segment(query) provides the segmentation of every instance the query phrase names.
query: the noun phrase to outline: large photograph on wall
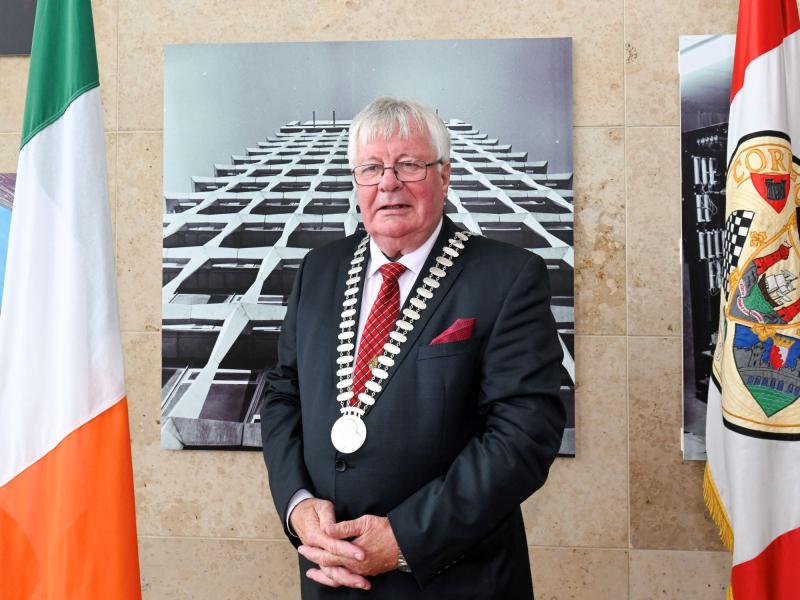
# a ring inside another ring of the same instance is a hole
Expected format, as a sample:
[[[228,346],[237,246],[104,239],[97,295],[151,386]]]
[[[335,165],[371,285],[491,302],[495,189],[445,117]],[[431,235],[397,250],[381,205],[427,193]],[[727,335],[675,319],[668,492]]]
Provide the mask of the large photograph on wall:
[[[727,131],[735,35],[693,35],[680,37],[681,141],[682,149],[683,349],[683,457],[688,460],[705,460],[705,430],[706,402],[712,359],[719,321],[719,290],[724,281],[725,265],[724,246],[727,238],[734,247],[739,227],[727,227],[724,222]]]
[[[349,122],[370,100],[383,95],[417,99],[435,108],[452,135],[452,175],[445,213],[460,227],[528,249],[546,260],[553,296],[552,307],[564,353],[561,394],[569,415],[561,454],[575,454],[574,303],[571,39],[536,39],[167,46],[165,50],[165,72],[162,373],[162,447],[169,449],[260,449],[260,406],[267,371],[276,360],[277,340],[295,273],[308,250],[362,230],[346,151]]]

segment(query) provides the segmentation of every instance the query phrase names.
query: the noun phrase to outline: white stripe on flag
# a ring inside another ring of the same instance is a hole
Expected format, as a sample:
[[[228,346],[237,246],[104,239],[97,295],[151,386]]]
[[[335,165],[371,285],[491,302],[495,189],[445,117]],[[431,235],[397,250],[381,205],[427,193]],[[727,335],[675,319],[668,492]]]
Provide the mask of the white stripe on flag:
[[[797,469],[800,464],[800,444],[761,439],[736,433],[723,425],[721,411],[721,396],[713,381],[709,387],[706,432],[708,460],[713,465],[714,482],[731,520],[735,538],[733,558],[734,565],[750,560],[759,554],[778,536],[800,526],[800,512],[786,510],[784,503],[800,496],[800,478],[786,476],[787,464]],[[730,477],[728,473],[736,473],[736,477]]]
[[[795,147],[800,141],[800,75],[797,71],[800,65],[787,64],[800,54],[800,30],[785,38],[782,46],[777,47],[752,60],[745,72],[745,84],[731,102],[727,154],[727,161],[729,163],[741,135],[745,133],[769,130],[785,132],[789,134]]]
[[[9,376],[0,382],[0,438],[3,442],[3,456],[0,465],[0,487],[52,449],[68,434],[124,397],[124,374],[118,320],[114,261],[108,214],[105,147],[99,89],[95,87],[73,101],[61,117],[30,140],[20,152],[16,193],[0,323],[0,362]]]

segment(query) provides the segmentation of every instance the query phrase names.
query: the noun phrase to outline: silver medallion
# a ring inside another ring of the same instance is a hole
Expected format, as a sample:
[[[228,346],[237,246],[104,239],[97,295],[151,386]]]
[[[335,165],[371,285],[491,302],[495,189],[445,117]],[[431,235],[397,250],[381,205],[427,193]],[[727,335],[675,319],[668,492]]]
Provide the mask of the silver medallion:
[[[362,446],[366,438],[366,427],[364,421],[357,416],[350,414],[345,414],[336,420],[331,430],[331,440],[336,450],[344,454],[349,454],[354,452]]]

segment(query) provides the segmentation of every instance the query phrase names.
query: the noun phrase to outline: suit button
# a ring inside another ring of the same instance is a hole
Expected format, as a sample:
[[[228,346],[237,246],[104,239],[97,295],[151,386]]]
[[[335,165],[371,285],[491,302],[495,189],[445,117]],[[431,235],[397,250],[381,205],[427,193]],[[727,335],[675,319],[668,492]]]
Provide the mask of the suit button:
[[[336,471],[340,472],[344,472],[347,468],[347,463],[342,459],[337,459],[335,462],[335,467]]]

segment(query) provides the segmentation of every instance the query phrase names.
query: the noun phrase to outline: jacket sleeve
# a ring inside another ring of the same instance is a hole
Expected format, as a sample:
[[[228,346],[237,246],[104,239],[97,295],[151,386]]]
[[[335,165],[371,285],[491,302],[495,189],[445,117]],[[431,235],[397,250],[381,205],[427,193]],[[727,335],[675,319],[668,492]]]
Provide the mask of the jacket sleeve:
[[[261,427],[264,456],[268,472],[269,483],[274,502],[288,538],[295,545],[299,545],[299,539],[288,531],[286,524],[286,513],[290,499],[297,490],[304,488],[313,494],[314,489],[304,462],[303,451],[301,410],[298,377],[297,336],[297,316],[305,260],[298,270],[290,296],[278,343],[278,359],[276,365],[268,372],[264,398],[261,410]]]
[[[388,516],[399,545],[420,587],[424,587],[444,568],[458,560],[497,527],[529,496],[544,484],[551,464],[559,449],[565,421],[565,410],[559,396],[562,352],[550,306],[549,286],[544,262],[533,254],[511,285],[488,338],[480,366],[480,387],[478,408],[486,423],[481,434],[471,439],[458,455],[444,475],[431,481],[389,512]]]

